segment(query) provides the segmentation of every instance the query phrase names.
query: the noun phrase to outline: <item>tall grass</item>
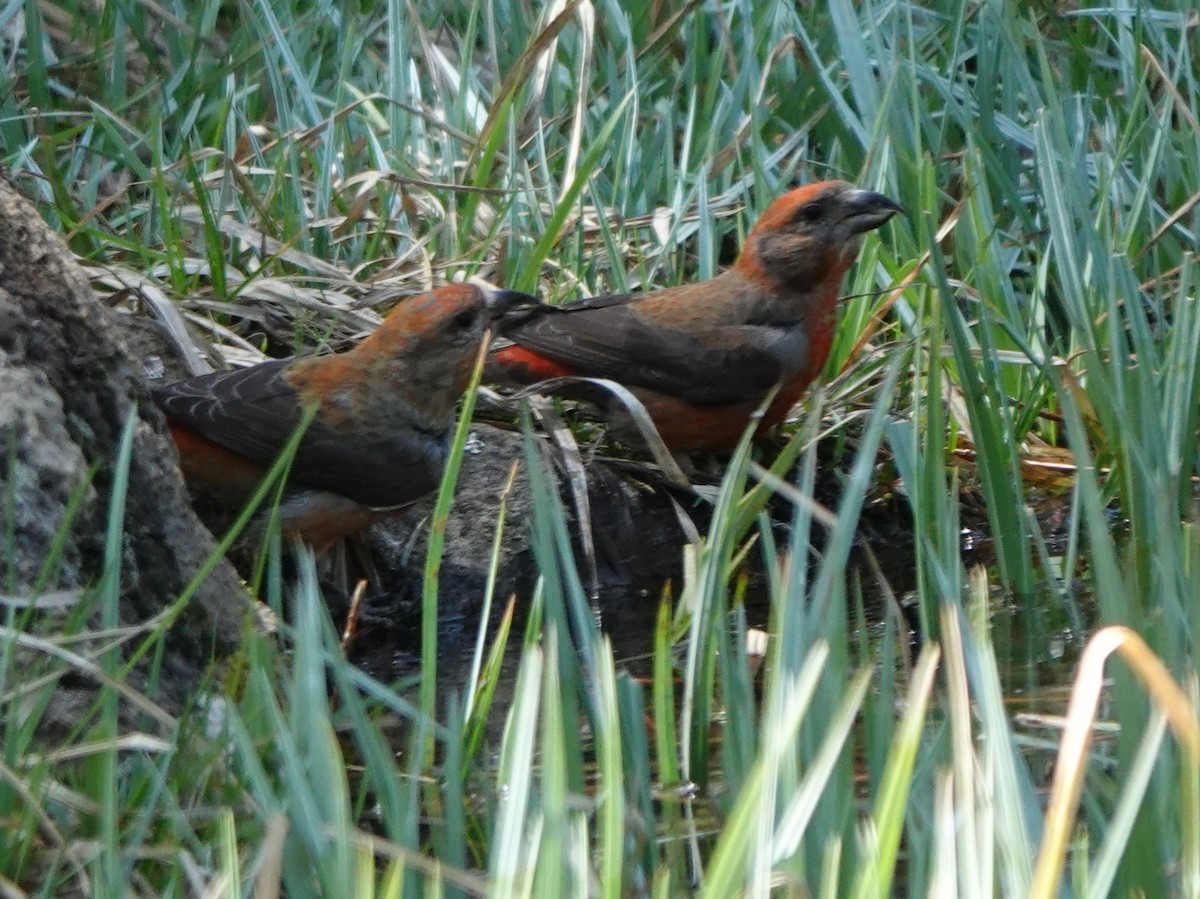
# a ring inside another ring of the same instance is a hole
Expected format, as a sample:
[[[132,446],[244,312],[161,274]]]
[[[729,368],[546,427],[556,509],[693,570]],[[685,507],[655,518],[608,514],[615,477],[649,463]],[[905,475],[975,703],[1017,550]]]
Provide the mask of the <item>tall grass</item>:
[[[0,97],[3,162],[108,293],[114,273],[165,293],[234,360],[249,361],[362,331],[375,313],[354,307],[370,285],[406,290],[471,274],[556,299],[677,282],[718,272],[761,210],[792,181],[841,176],[892,195],[910,212],[868,239],[850,280],[823,393],[777,460],[744,446],[729,462],[712,519],[646,642],[653,675],[636,681],[595,624],[557,497],[531,437],[532,540],[541,576],[518,635],[510,611],[497,633],[482,632],[471,679],[450,696],[431,693],[437,631],[427,622],[425,693],[413,698],[347,666],[305,564],[281,643],[248,632],[241,658],[177,721],[120,681],[110,632],[80,639],[114,610],[116,577],[65,603],[6,595],[0,661],[4,753],[0,771],[0,883],[9,894],[277,895],[678,894],[1195,896],[1200,889],[1200,782],[1194,745],[1198,571],[1194,512],[1200,323],[1195,307],[1200,88],[1191,8],[1183,3],[1048,9],[996,3],[698,3],[408,4],[109,2],[101,8],[65,0],[0,8],[10,77]],[[868,621],[863,594],[889,591],[848,574],[858,515],[886,481],[911,511],[918,646],[895,613]],[[1015,716],[1017,691],[1064,686],[1091,630],[1126,626],[1146,643],[1118,640],[1133,667],[1082,664],[1078,697],[1113,679],[1098,714],[1051,689]],[[82,673],[103,683],[98,703],[58,748],[32,737],[57,682]],[[855,423],[832,517],[806,501],[820,475],[813,438]],[[766,658],[751,656],[739,577],[747,551],[765,567],[770,613]],[[961,544],[964,493],[981,502],[995,557],[990,571],[968,570]],[[1059,541],[1042,536],[1037,499],[1067,496]],[[510,705],[494,699],[506,648],[520,657]],[[772,491],[791,505],[785,532],[762,511]],[[390,743],[379,726],[385,715],[403,722]],[[140,708],[140,730],[118,711]]]

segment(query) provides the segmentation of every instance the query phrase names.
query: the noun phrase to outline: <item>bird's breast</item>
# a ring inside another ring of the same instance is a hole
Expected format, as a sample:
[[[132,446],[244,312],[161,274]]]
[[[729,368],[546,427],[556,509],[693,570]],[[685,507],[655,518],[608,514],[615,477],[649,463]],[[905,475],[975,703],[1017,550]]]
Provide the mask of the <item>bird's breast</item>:
[[[779,362],[781,369],[787,374],[807,369],[810,355],[810,343],[808,329],[801,323],[795,323],[788,326],[778,326],[763,328],[761,347]]]

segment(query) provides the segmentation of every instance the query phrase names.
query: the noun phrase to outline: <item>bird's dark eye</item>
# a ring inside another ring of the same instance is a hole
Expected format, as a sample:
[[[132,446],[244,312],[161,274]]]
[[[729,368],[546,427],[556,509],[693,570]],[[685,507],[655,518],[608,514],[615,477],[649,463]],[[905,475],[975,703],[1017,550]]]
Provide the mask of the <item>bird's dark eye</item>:
[[[469,329],[474,326],[478,318],[478,309],[471,308],[459,312],[455,315],[453,320],[455,325],[459,328],[465,330]]]
[[[806,204],[800,208],[799,218],[807,222],[812,223],[816,222],[822,218],[824,211],[824,205],[818,201]]]

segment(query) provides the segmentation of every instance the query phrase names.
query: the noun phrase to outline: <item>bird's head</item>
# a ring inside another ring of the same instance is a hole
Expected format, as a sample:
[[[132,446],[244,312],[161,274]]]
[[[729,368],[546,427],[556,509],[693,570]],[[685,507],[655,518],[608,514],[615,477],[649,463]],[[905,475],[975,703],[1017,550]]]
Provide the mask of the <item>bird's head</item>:
[[[435,357],[440,356],[448,361],[459,354],[472,357],[477,352],[485,330],[490,326],[502,330],[506,319],[529,307],[538,305],[537,298],[518,292],[481,287],[471,284],[454,284],[404,299],[389,314],[376,332],[363,342],[363,346],[369,346],[372,354],[391,355],[401,358],[415,353]]]
[[[808,288],[832,278],[839,281],[857,254],[864,233],[881,226],[902,208],[883,194],[857,188],[843,181],[825,181],[796,188],[776,200],[760,217],[748,237],[736,267],[751,278],[768,280],[775,284]]]
[[[522,293],[478,287],[472,284],[453,284],[400,301],[380,326],[353,351],[357,364],[374,370],[377,378],[390,382],[404,382],[412,404],[431,418],[453,416],[453,407],[467,385],[485,333],[490,326],[502,327],[505,317],[519,309],[538,302],[535,298]]]

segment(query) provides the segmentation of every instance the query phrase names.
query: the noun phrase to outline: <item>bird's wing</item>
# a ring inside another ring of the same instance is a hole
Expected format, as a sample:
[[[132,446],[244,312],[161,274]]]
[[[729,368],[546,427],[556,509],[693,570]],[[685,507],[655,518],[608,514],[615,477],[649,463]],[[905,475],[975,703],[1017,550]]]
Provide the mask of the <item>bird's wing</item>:
[[[304,409],[296,392],[283,376],[289,360],[276,360],[241,369],[204,375],[154,388],[153,399],[170,420],[186,425],[206,438],[240,455],[266,465],[277,457],[302,420]]]
[[[527,321],[508,329],[505,335],[517,345],[566,365],[583,376],[604,377],[678,398],[696,406],[723,406],[754,400],[777,383],[783,373],[779,359],[762,346],[763,328],[755,327],[693,328],[689,331],[639,314],[627,296],[611,296],[585,300],[558,307],[540,307]]]
[[[444,457],[447,434],[427,432],[414,428],[379,427],[366,432],[332,428],[321,421],[320,413],[307,427],[290,468],[289,483],[332,491],[373,508],[393,507],[411,502],[436,487]],[[266,466],[274,462],[304,418],[305,404],[283,375],[290,360],[276,360],[244,369],[199,376],[153,390],[154,399],[170,420],[183,424],[224,448]]]

